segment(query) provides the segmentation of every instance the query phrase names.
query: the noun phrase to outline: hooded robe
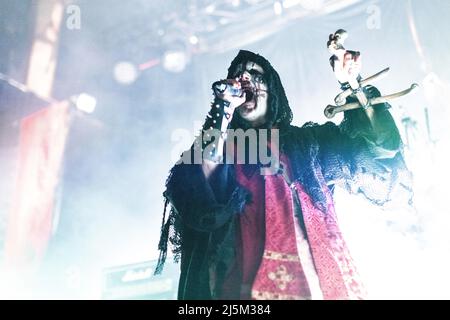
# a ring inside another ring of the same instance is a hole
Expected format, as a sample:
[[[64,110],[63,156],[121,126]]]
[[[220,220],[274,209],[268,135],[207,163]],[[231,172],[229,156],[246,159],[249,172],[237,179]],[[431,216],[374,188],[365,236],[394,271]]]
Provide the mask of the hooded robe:
[[[321,296],[326,299],[360,299],[365,297],[364,289],[338,226],[333,200],[333,190],[336,185],[346,188],[349,192],[362,194],[374,204],[384,205],[398,198],[411,200],[410,175],[403,160],[401,139],[387,103],[374,105],[374,116],[379,124],[376,133],[362,108],[344,112],[344,119],[339,125],[329,122],[322,125],[307,123],[301,127],[291,125],[292,113],[278,74],[264,57],[242,49],[230,65],[227,78],[234,78],[237,69],[247,61],[252,61],[262,66],[268,89],[268,121],[262,128],[279,130],[279,145],[283,167],[279,174],[263,178],[259,173],[260,165],[219,164],[212,176],[206,179],[200,164],[177,164],[171,169],[164,194],[165,204],[159,248],[161,253],[156,273],[161,272],[170,242],[175,261],[180,261],[181,272],[178,293],[178,299],[309,299],[313,297],[311,279],[317,279]],[[229,127],[247,129],[248,125],[236,112]],[[381,95],[375,87],[367,86],[362,90],[371,98]],[[306,254],[300,247],[302,242],[307,244]],[[166,208],[170,206],[169,214],[166,218]],[[314,277],[308,276],[313,268]],[[354,102],[351,97],[346,102]],[[307,256],[312,261],[304,261]]]

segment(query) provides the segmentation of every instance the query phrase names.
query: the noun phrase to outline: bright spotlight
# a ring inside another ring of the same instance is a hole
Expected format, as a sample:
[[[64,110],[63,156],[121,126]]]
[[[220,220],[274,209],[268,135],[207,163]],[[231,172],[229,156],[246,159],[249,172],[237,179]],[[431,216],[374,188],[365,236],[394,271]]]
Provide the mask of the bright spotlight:
[[[114,77],[116,81],[122,84],[127,85],[133,83],[136,79],[138,75],[137,69],[136,68],[132,63],[128,62],[120,62],[115,65],[114,70]]]
[[[213,13],[215,10],[216,9],[214,4],[212,4],[208,5],[205,9],[205,12],[209,14]]]
[[[95,109],[97,102],[96,98],[90,95],[85,93],[82,93],[77,96],[74,99],[75,106],[80,110],[87,113],[92,113]]]
[[[183,51],[168,51],[164,54],[163,61],[163,65],[166,70],[172,72],[177,73],[182,72],[185,68],[187,64],[188,60],[187,54]]]
[[[198,44],[199,40],[197,36],[193,35],[189,37],[189,42],[193,45],[194,45]]]

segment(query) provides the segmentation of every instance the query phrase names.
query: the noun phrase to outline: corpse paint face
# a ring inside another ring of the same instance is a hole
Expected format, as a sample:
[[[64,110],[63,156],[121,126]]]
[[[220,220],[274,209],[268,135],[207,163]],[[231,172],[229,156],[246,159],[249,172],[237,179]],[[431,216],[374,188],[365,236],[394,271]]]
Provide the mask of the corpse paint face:
[[[246,94],[246,101],[238,107],[237,111],[242,118],[250,123],[254,127],[260,126],[266,122],[267,104],[268,100],[267,85],[264,80],[264,71],[261,66],[251,61],[249,61],[238,65],[234,77],[239,79],[239,81],[246,81],[250,83],[250,87],[254,90]]]

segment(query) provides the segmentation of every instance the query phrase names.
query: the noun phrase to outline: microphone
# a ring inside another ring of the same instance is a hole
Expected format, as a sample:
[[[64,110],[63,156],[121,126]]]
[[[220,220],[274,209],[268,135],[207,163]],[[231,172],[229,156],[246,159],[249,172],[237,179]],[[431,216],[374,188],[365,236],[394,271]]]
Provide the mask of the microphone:
[[[230,83],[227,82],[227,80],[221,80],[213,83],[212,88],[215,95],[218,96],[222,95],[229,94],[232,96],[242,96],[243,92],[243,90]]]

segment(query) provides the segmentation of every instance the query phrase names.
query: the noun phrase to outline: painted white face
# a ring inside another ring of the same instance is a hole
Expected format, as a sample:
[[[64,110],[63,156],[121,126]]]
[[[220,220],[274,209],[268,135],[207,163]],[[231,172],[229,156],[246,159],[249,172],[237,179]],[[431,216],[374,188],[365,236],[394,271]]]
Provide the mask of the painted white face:
[[[249,61],[245,66],[242,66],[243,72],[238,76],[241,81],[249,81],[255,90],[253,96],[244,103],[238,107],[237,111],[241,117],[250,123],[252,127],[256,127],[265,124],[268,105],[268,98],[267,85],[263,79],[264,70],[261,66],[253,62]]]

